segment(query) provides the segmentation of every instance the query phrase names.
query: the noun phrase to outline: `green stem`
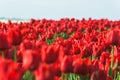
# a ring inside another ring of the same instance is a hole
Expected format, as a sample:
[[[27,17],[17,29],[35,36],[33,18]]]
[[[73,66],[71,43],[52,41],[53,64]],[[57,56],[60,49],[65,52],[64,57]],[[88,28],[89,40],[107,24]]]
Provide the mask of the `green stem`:
[[[62,73],[62,80],[65,80],[65,75],[66,74]]]
[[[17,62],[17,51],[16,53],[17,49],[16,51],[16,46],[14,46],[14,61]]]
[[[4,51],[0,51],[2,52],[2,58],[4,59],[5,58]]]
[[[111,56],[112,57],[111,62],[111,66],[110,64],[108,75],[111,76],[113,75],[113,70],[112,72],[113,68],[114,58],[114,45],[112,45]]]
[[[111,68],[113,68],[114,58],[114,46],[113,44],[111,53],[112,57],[111,64]]]

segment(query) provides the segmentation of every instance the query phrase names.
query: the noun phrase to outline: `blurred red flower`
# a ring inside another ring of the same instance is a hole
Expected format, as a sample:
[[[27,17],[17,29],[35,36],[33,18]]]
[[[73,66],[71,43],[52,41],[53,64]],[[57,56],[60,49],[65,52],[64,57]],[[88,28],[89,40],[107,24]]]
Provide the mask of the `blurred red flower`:
[[[13,45],[19,45],[22,41],[22,35],[20,30],[18,29],[12,29],[14,28],[10,29],[7,31],[8,39],[8,41]]]
[[[43,45],[42,48],[41,53],[42,61],[48,63],[49,64],[55,62],[57,60],[59,53],[59,46],[55,45],[51,45],[49,46]]]
[[[74,60],[73,64],[74,68],[73,71],[74,69],[74,73],[82,75],[87,75],[89,72],[90,67],[89,67],[91,63],[90,59],[86,58],[85,60],[81,59],[77,58],[79,59]]]
[[[5,33],[0,33],[0,50],[5,50],[9,48],[10,48],[10,43],[8,41],[7,37]]]
[[[43,64],[39,66],[39,69],[34,72],[35,76],[35,79],[38,80],[54,80],[54,70],[52,66]]]
[[[117,30],[112,30],[108,33],[107,34],[107,39],[106,39],[109,44],[116,45],[119,43],[120,37],[119,39],[120,35],[120,30],[119,30],[115,29]]]
[[[27,50],[23,52],[22,53],[23,57],[22,55],[23,59],[23,67],[26,71],[26,69],[34,70],[38,68],[39,66],[39,64],[41,60],[39,53],[35,50]]]
[[[65,73],[68,73],[73,72],[73,61],[72,56],[65,56],[61,62],[61,71]]]

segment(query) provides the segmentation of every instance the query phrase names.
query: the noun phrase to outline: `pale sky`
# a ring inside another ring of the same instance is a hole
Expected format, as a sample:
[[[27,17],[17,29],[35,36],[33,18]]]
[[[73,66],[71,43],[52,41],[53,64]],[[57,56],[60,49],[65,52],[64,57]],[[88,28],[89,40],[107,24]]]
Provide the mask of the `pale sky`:
[[[4,17],[11,18],[15,17],[16,18],[30,19],[31,18],[42,19],[40,18],[54,19],[67,18],[65,17],[71,18],[75,18],[80,19],[84,17],[85,18],[89,18],[89,17],[97,19],[102,18],[107,18],[113,20],[120,20],[120,0],[0,0],[0,17]]]

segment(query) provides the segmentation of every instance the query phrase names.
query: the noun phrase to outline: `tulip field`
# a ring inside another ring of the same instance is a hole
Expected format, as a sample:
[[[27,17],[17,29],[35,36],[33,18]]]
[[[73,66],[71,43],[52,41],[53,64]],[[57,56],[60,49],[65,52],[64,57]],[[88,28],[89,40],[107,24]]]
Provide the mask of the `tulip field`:
[[[90,19],[92,18],[86,19],[81,19],[81,20],[73,18],[61,18],[60,20],[44,19],[35,20],[37,19],[30,19],[30,21],[24,22],[13,22],[9,19],[6,24],[5,22],[0,22],[0,80],[120,80],[120,20],[112,21],[113,20],[103,19]]]

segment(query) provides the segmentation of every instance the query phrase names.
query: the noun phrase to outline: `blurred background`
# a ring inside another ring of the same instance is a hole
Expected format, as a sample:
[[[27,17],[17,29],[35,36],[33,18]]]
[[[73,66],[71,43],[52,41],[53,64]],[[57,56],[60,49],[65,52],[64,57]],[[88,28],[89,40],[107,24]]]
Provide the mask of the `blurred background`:
[[[0,0],[0,18],[3,19],[1,18],[22,19],[29,19],[31,18],[40,19],[44,18],[49,19],[57,19],[69,17],[67,18],[73,18],[73,17],[78,19],[82,19],[83,17],[87,19],[89,18],[98,19],[103,18],[107,18],[111,20],[119,20],[120,18],[120,0]]]

